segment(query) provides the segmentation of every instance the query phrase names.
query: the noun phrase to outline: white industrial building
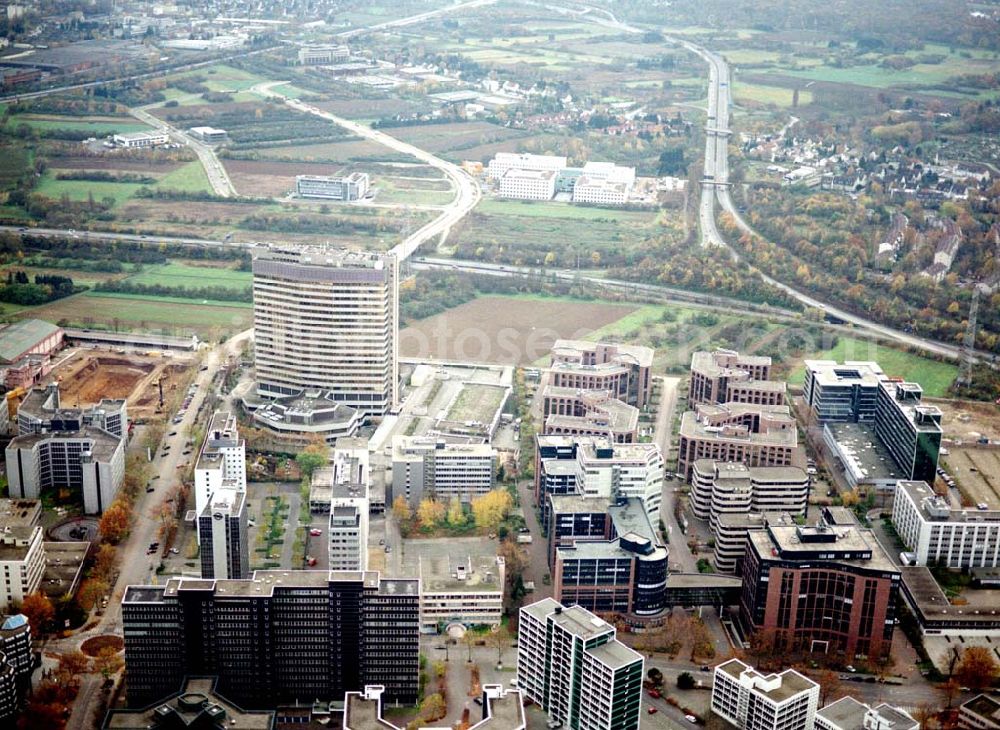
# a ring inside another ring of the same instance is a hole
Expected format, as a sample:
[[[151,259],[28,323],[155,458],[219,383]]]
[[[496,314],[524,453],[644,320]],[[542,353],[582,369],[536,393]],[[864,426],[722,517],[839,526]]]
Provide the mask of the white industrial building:
[[[715,667],[710,710],[742,730],[813,730],[819,699],[819,685],[791,668],[780,673],[764,675],[736,658]]]
[[[536,702],[547,713],[550,727],[637,730],[639,726],[644,662],[641,655],[617,640],[614,627],[580,606],[564,607],[553,599],[548,598],[520,609],[517,669],[518,686],[526,697]]]
[[[370,182],[368,173],[354,172],[344,176],[300,175],[296,177],[296,193],[299,197],[351,202],[363,199],[368,194],[370,187]]]
[[[392,447],[392,498],[402,495],[412,504],[417,504],[422,498],[431,496],[445,503],[455,496],[465,503],[490,491],[493,487],[496,468],[496,451],[488,444],[451,443],[444,440],[431,437],[394,436]]]
[[[36,388],[28,393],[19,406],[17,416],[17,436],[7,445],[5,454],[10,496],[17,498],[39,498],[44,490],[67,489],[81,493],[85,514],[100,514],[113,502],[124,476],[127,411],[125,400],[102,400],[98,405],[86,409],[61,407],[58,384],[52,384],[44,388]]]
[[[492,180],[498,180],[509,170],[514,169],[558,172],[567,167],[567,158],[563,156],[540,155],[527,153],[514,153],[498,152],[488,165],[488,178]]]
[[[350,58],[350,50],[348,46],[342,45],[316,45],[314,46],[304,46],[298,50],[298,62],[302,65],[321,65],[347,62]]]
[[[164,132],[133,132],[135,133],[117,134],[113,135],[112,140],[114,145],[128,149],[145,148],[168,144],[170,140],[169,135]]]
[[[554,197],[557,172],[550,170],[539,170],[512,168],[505,171],[499,180],[498,193],[503,198],[526,200],[539,200],[548,201]]]
[[[925,567],[929,561],[948,568],[993,568],[1000,566],[1000,510],[991,509],[984,503],[973,509],[953,509],[946,497],[938,496],[927,483],[922,481],[898,481],[893,504],[892,522],[903,543],[913,554],[912,564]]]

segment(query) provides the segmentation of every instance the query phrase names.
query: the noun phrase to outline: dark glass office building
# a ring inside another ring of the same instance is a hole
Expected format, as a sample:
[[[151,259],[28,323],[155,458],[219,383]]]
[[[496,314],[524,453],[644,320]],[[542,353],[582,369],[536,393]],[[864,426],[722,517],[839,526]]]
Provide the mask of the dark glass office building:
[[[412,704],[418,700],[419,668],[419,593],[417,580],[381,580],[375,572],[257,571],[250,580],[171,579],[165,586],[129,586],[123,600],[127,697],[131,707],[141,707],[175,690],[186,675],[218,675],[220,692],[246,708],[268,708],[277,704],[332,699],[370,684],[384,685],[388,701]]]

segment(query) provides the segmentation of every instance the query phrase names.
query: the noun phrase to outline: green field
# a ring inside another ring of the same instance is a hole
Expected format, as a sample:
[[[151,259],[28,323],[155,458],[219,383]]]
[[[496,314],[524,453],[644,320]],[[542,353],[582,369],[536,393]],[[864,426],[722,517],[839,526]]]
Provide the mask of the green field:
[[[779,107],[792,107],[794,93],[793,89],[738,82],[733,87],[734,100],[738,103],[742,101],[751,101],[763,104],[773,104]],[[804,106],[812,102],[813,98],[812,91],[801,89],[799,93],[799,105]]]
[[[192,192],[214,192],[211,184],[200,161],[196,160],[184,165],[163,176],[154,187]]]
[[[200,288],[205,287],[221,287],[240,292],[252,285],[252,273],[212,266],[201,266],[175,262],[160,265],[147,265],[141,272],[128,277],[127,282],[151,286],[156,285],[172,287]],[[232,303],[233,306],[242,306],[242,303]]]
[[[79,180],[57,180],[51,170],[45,173],[39,181],[35,191],[46,197],[58,200],[65,194],[71,201],[86,201],[91,194],[96,201],[101,201],[105,198],[113,198],[116,206],[133,196],[143,184],[137,183],[97,181]]]
[[[474,210],[478,213],[484,214],[536,218],[549,218],[594,221],[617,221],[644,224],[650,224],[654,216],[653,211],[634,211],[611,208],[601,208],[553,202],[508,200],[484,197]]]
[[[70,325],[90,327],[133,329],[183,335],[194,332],[204,339],[218,337],[252,327],[252,312],[249,304],[222,302],[197,302],[187,299],[144,297],[88,292],[45,305],[21,310],[18,316],[39,318],[54,322],[67,321]],[[11,308],[4,304],[4,311],[9,312]]]
[[[121,122],[113,121],[103,118],[89,121],[84,117],[38,117],[26,114],[15,114],[8,119],[7,126],[8,131],[15,129],[23,123],[35,129],[47,131],[54,130],[81,131],[90,133],[96,136],[105,136],[115,133],[123,133],[148,131],[151,127],[133,119],[123,117]]]
[[[804,359],[827,359],[842,362],[846,360],[876,360],[889,377],[899,377],[921,384],[925,395],[932,397],[945,397],[949,387],[958,373],[958,367],[951,363],[932,360],[873,342],[844,337],[840,337],[836,346],[830,349],[809,354]],[[790,384],[801,385],[804,380],[804,365],[798,364],[787,377]]]

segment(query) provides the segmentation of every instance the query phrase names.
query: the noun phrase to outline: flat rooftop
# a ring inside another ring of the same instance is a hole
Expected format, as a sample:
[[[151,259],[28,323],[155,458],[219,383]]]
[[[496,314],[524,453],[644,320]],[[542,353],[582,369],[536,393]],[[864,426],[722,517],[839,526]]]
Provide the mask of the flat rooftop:
[[[744,355],[728,350],[717,350],[713,351],[697,351],[692,354],[691,371],[698,372],[712,377],[733,376],[747,372],[745,368],[754,367],[770,367],[772,363],[772,358],[767,356]]]
[[[897,482],[897,490],[904,493],[916,506],[923,520],[938,523],[995,523],[1000,522],[1000,510],[992,509],[981,510],[977,509],[953,509],[948,499],[937,494],[926,482],[905,480]]]
[[[997,608],[999,592],[994,589],[967,589],[962,592],[962,598],[966,601],[966,605],[952,605],[938,584],[930,570],[925,567],[910,566],[898,568],[905,593],[911,597],[922,615],[929,620],[972,622],[988,624],[993,626],[1000,622],[1000,609]]]
[[[681,420],[680,435],[689,438],[726,440],[775,445],[793,446],[797,445],[797,433],[795,422],[787,406],[766,406],[751,404],[730,403],[724,405],[698,404],[697,410],[684,412]],[[759,423],[765,419],[768,423],[761,424],[760,430],[754,431],[748,427],[744,432],[741,428],[749,419]]]
[[[851,697],[844,697],[821,709],[817,710],[817,715],[822,717],[844,730],[864,730],[864,719],[869,707]]]
[[[829,429],[831,435],[838,446],[838,456],[844,464],[845,469],[856,475],[859,481],[886,481],[903,478],[903,474],[896,465],[894,460],[870,426],[858,423],[826,423],[823,428]]]
[[[773,548],[779,549],[781,560],[792,560],[815,561],[815,552],[828,552],[838,555],[831,562],[889,572],[899,572],[875,538],[872,531],[853,526],[782,525],[769,523],[765,531],[750,531],[749,540],[759,555],[771,557]],[[832,541],[822,541],[831,536],[836,536]]]
[[[502,179],[509,179],[541,180],[548,181],[553,179],[557,173],[555,170],[547,169],[532,169],[510,168],[503,174]]]
[[[789,669],[777,674],[763,674],[738,659],[733,659],[715,668],[738,680],[745,676],[754,681],[758,691],[778,703],[782,702],[817,685],[794,670]],[[773,685],[770,689],[766,689],[766,684]]]
[[[652,366],[655,351],[651,347],[613,343],[605,343],[580,340],[559,339],[554,342],[551,350],[554,361],[551,367],[562,367],[569,368],[581,366],[572,363],[560,362],[558,358],[567,358],[582,357],[584,353],[592,354],[599,358],[597,366],[584,366],[594,370],[604,364],[634,364],[644,367]]]
[[[962,711],[970,712],[992,723],[1000,723],[1000,701],[985,694],[980,694],[964,703],[961,707]]]
[[[41,514],[41,501],[33,499],[2,498],[0,502],[0,528],[7,527],[32,527],[39,521]]]
[[[604,634],[614,630],[612,626],[589,611],[579,606],[571,606],[553,615],[553,622],[566,631],[584,640]]]
[[[403,574],[420,576],[423,592],[446,592],[451,591],[474,592],[502,592],[503,588],[498,564],[495,544],[479,537],[443,539],[404,539],[403,544]]]
[[[846,361],[841,363],[831,360],[804,360],[807,372],[811,371],[816,384],[827,387],[857,385],[863,387],[874,388],[887,377],[876,361]]]
[[[247,711],[216,693],[215,689],[217,677],[188,677],[178,693],[164,698],[142,709],[130,710],[111,710],[103,727],[109,730],[144,730],[161,726],[160,716],[166,708],[178,720],[170,727],[209,727],[208,720],[214,717],[217,723],[211,723],[212,728],[223,725],[229,730],[269,730],[274,727],[275,711]],[[225,719],[219,721],[217,714]]]
[[[588,651],[593,657],[612,670],[616,670],[633,664],[637,662],[642,662],[642,656],[617,640],[614,640],[593,648]]]

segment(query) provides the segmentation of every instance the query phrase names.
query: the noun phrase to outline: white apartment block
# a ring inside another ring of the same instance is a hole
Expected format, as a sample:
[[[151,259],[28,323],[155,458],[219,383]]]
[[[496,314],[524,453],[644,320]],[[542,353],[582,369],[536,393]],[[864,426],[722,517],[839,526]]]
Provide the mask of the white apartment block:
[[[496,468],[496,452],[489,444],[458,444],[428,437],[394,436],[392,451],[392,489],[393,499],[401,494],[412,504],[416,504],[425,497],[432,496],[438,500],[446,503],[453,497],[458,497],[462,502],[469,503],[473,498],[488,493],[493,487]]]
[[[34,389],[26,395],[18,410],[18,435],[7,445],[5,453],[10,496],[17,498],[39,498],[42,492],[55,489],[69,489],[80,493],[86,514],[100,514],[113,502],[124,476],[127,421],[127,408],[124,400],[103,400],[96,406],[86,409],[62,407],[57,383]]]
[[[754,512],[758,513],[775,511],[803,514],[806,508],[810,484],[810,479],[804,469],[792,466],[770,467],[752,467],[736,462],[721,462],[708,459],[700,459],[693,464],[691,497],[692,511],[697,518],[711,521],[714,530],[717,515]]]
[[[885,703],[872,707],[851,697],[844,697],[817,711],[815,718],[815,730],[919,730],[920,724],[905,711]]]
[[[555,184],[557,172],[550,170],[529,170],[513,168],[506,171],[499,180],[498,193],[503,198],[526,200],[551,200],[555,194]]]
[[[237,420],[235,414],[225,411],[217,411],[213,415],[194,470],[195,492],[195,511],[200,515],[213,498],[214,493],[224,490],[245,493],[247,488],[245,442],[238,434]]]
[[[488,165],[488,177],[492,180],[498,180],[509,170],[513,169],[528,170],[544,170],[557,173],[567,167],[567,157],[561,156],[538,155],[527,153],[512,153],[498,152]]]
[[[664,477],[664,461],[659,446],[653,443],[621,444],[612,444],[606,439],[589,438],[580,440],[577,450],[576,477],[576,490],[585,497],[601,497],[609,499],[632,498],[641,500],[652,524],[658,524]]]
[[[348,406],[368,416],[382,416],[398,404],[398,263],[394,255],[315,248],[293,249],[271,248],[258,253],[253,262],[255,361],[258,395],[273,398],[314,395],[314,400]]]
[[[355,172],[345,176],[296,175],[296,193],[299,197],[308,198],[314,198],[339,201],[356,201],[362,199],[368,194],[370,187],[370,181],[367,173]]]
[[[0,611],[8,612],[14,604],[19,605],[25,597],[39,590],[46,565],[45,551],[43,546],[44,532],[39,522],[42,504],[36,500],[14,499],[0,499]]]
[[[780,673],[765,675],[739,660],[734,659],[719,665],[715,668],[711,702],[711,711],[742,730],[813,730],[819,697],[819,685],[791,668]]]
[[[517,675],[518,685],[525,696],[538,703],[548,715],[551,727],[560,726],[572,730],[635,730],[639,727],[644,662],[642,656],[618,641],[614,627],[580,606],[564,607],[554,599],[548,598],[520,609]]]
[[[993,568],[1000,565],[1000,510],[987,509],[984,503],[976,509],[953,509],[947,499],[938,495],[924,481],[901,481],[897,483],[893,505],[892,521],[901,540],[914,555],[912,563],[924,567],[931,561],[948,568]]]

